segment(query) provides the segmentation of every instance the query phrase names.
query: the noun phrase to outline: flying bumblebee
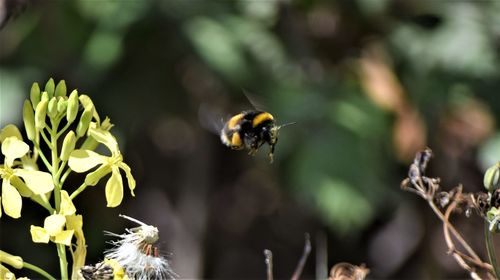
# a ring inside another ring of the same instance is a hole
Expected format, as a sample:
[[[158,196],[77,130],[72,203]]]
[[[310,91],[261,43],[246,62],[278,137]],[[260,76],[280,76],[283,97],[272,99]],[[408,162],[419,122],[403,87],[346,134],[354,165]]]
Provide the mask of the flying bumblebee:
[[[255,155],[259,148],[266,142],[270,147],[268,155],[271,163],[273,162],[273,156],[276,144],[278,140],[278,135],[279,129],[287,125],[294,124],[290,123],[279,126],[277,125],[273,116],[267,112],[256,110],[247,110],[233,116],[224,124],[224,126],[220,132],[220,138],[223,144],[235,150],[249,149],[249,155]]]

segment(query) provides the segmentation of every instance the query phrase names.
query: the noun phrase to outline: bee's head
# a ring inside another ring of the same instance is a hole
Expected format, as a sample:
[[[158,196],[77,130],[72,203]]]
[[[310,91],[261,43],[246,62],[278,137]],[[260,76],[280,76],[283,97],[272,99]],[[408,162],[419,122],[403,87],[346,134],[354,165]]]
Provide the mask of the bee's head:
[[[295,122],[290,122],[292,123],[287,123],[279,126],[275,125],[272,126],[268,129],[269,133],[269,140],[270,144],[274,144],[277,142],[279,131],[282,128],[289,125],[295,124]]]

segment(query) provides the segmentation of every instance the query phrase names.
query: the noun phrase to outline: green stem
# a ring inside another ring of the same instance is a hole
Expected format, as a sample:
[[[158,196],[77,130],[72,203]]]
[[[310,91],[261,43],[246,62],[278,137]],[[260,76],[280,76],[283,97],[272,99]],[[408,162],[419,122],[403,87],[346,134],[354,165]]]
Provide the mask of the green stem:
[[[42,137],[46,143],[49,147],[50,148],[52,149],[54,147],[53,144],[48,138],[43,129],[42,130],[41,128],[40,133],[42,136]],[[56,145],[55,147],[57,147]]]
[[[52,167],[51,172],[53,177],[54,187],[54,198],[56,211],[59,213],[60,209],[61,199],[61,186],[58,175],[59,171],[59,157],[57,147],[57,139],[58,141],[57,128],[60,122],[57,120],[51,120],[51,125],[52,127],[50,131],[51,139],[51,151]],[[61,279],[68,280],[68,264],[66,254],[66,250],[65,245],[61,244],[56,244],[59,260],[61,276]]]
[[[58,138],[70,127],[71,123],[67,123],[57,134],[57,138]]]
[[[65,279],[64,280],[68,279],[68,265],[66,255],[66,250],[65,245],[61,244],[56,244],[59,258],[60,267],[61,275],[61,279]]]
[[[65,167],[66,167],[67,161],[62,161],[58,171],[56,175],[58,177],[56,178],[61,178],[61,175]],[[63,185],[62,180],[60,180],[61,187]]]
[[[85,189],[87,186],[84,181],[84,183],[82,183],[78,189],[73,192],[70,196],[71,201],[72,200]]]
[[[35,142],[35,151],[39,151],[38,155],[39,155],[46,167],[49,171],[52,170],[52,166],[41,150],[38,142]]]
[[[28,263],[25,261],[23,261],[23,268],[25,268],[33,271],[38,273],[39,274],[43,276],[47,279],[52,280],[56,280],[56,278],[51,275],[47,272],[39,267],[32,264]]]
[[[492,265],[496,279],[500,279],[500,268],[498,265],[495,251],[492,237],[492,233],[489,229],[489,223],[485,221],[484,231],[486,244],[487,251],[490,263]]]
[[[62,176],[60,180],[60,184],[63,185],[64,185],[64,183],[68,176],[71,172],[72,171],[69,167],[64,174]]]
[[[42,206],[49,211],[50,214],[54,213],[54,209],[53,209],[48,201],[44,195],[35,195],[31,197],[32,200],[36,202],[40,205]]]

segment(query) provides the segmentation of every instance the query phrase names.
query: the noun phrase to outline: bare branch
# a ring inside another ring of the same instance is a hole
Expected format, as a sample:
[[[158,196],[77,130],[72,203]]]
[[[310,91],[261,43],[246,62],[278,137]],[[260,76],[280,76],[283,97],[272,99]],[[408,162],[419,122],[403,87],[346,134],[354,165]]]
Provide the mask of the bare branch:
[[[305,233],[305,241],[304,250],[302,255],[296,268],[294,273],[291,278],[291,280],[298,280],[301,275],[306,262],[309,255],[311,251],[311,246],[310,237],[309,233]]]
[[[266,249],[264,251],[266,267],[267,269],[267,280],[273,280],[273,266],[272,253],[270,250]]]

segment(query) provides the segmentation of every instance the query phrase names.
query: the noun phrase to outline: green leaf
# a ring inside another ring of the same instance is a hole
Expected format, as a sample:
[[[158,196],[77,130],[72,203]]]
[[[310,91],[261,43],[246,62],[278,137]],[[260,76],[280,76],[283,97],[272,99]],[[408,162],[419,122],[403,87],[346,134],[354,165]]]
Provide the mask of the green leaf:
[[[106,184],[105,191],[107,203],[107,207],[114,207],[119,206],[123,198],[123,184],[121,176],[118,168],[117,167],[113,167],[112,173],[111,177]]]
[[[98,165],[106,162],[106,157],[89,150],[74,150],[71,154],[69,158],[68,164],[71,169],[76,172],[80,173],[85,172]]]

